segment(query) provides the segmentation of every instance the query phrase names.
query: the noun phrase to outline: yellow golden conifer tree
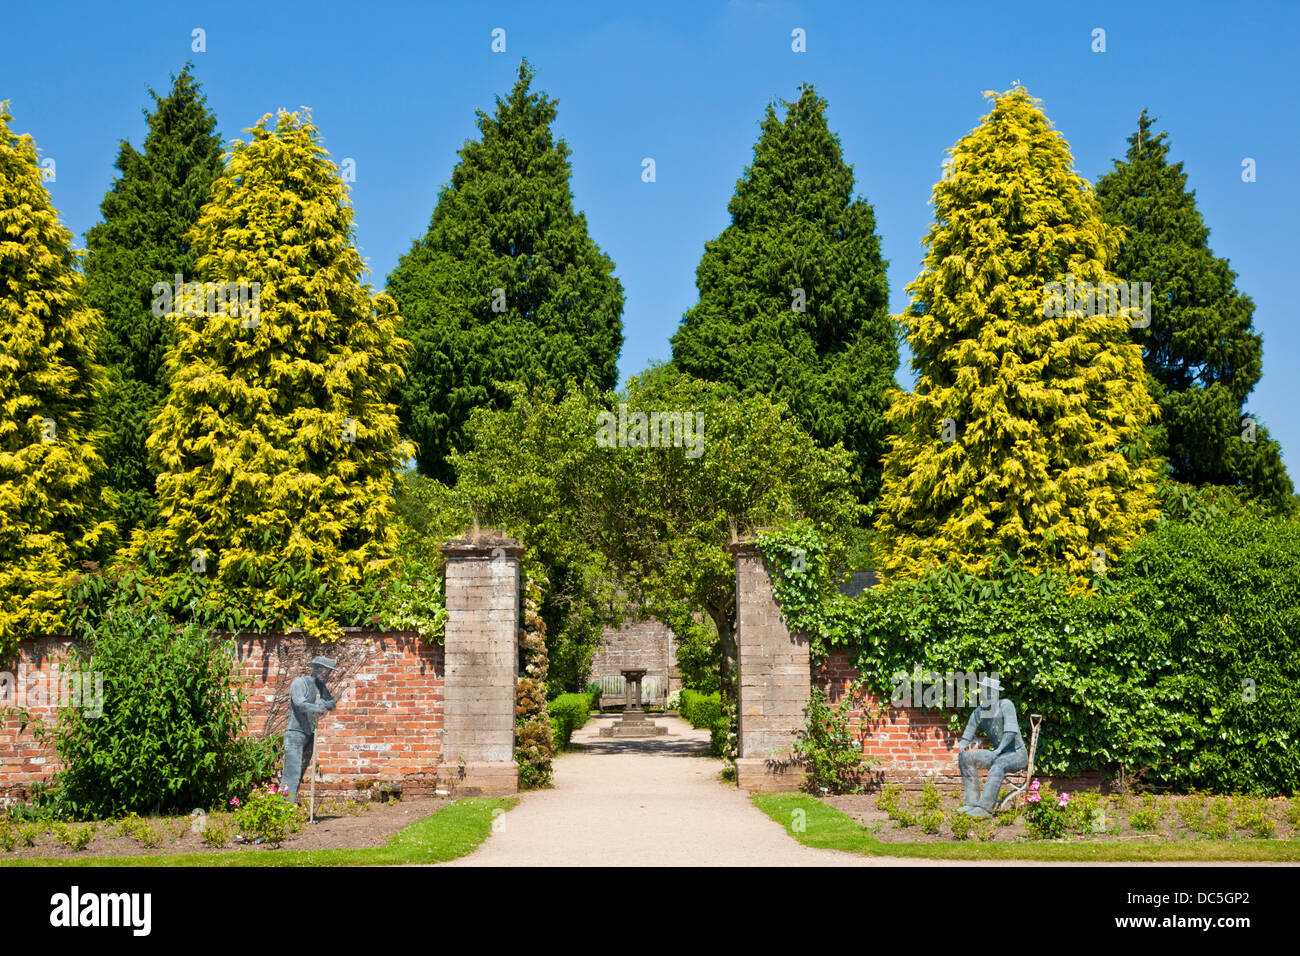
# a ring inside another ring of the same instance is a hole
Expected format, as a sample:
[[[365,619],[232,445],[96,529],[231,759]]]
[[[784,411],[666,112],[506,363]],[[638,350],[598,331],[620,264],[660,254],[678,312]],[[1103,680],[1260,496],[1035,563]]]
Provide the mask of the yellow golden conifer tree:
[[[309,118],[285,112],[259,120],[249,142],[235,141],[191,236],[198,254],[194,284],[183,286],[170,314],[175,343],[166,356],[171,389],[147,444],[163,466],[156,485],[161,527],[135,538],[136,556],[152,551],[171,568],[200,570],[231,590],[263,589],[281,603],[287,622],[328,631],[331,624],[301,613],[302,585],[345,586],[391,560],[397,532],[391,511],[395,470],[415,452],[400,436],[395,400],[407,344],[398,334],[400,319],[394,300],[362,283],[363,263],[355,247],[352,210],[337,166],[330,161]]]
[[[101,438],[95,427],[95,409],[108,381],[94,354],[101,327],[101,315],[84,304],[84,278],[78,270],[69,232],[61,224],[42,180],[35,144],[30,136],[12,134],[7,102],[0,105],[0,656],[22,637],[56,634],[67,625],[64,585],[77,560],[100,557],[115,537],[104,479],[105,467],[95,447]]]
[[[1157,413],[1145,386],[1141,349],[1129,336],[1139,304],[1120,299],[1118,281],[1109,271],[1122,233],[1104,223],[1092,187],[1074,171],[1068,144],[1022,87],[999,95],[989,93],[994,109],[953,148],[945,176],[934,188],[935,221],[926,237],[924,269],[908,289],[914,302],[903,318],[919,380],[911,393],[897,393],[887,417],[891,430],[877,524],[888,551],[884,564],[889,573],[911,575],[946,562],[976,574],[987,572],[998,552],[1020,557],[1029,568],[1054,567],[1081,576],[1102,568],[1156,518],[1155,465],[1143,443],[1143,429]]]

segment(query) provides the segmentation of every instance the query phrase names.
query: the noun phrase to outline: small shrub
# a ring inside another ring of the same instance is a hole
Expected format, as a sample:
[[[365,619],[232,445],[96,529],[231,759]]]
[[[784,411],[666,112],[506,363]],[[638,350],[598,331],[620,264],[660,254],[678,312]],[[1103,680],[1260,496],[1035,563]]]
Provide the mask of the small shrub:
[[[1292,798],[1285,811],[1287,823],[1293,830],[1300,831],[1300,795]]]
[[[995,831],[992,820],[988,819],[985,819],[976,821],[975,833],[978,840],[982,842],[990,842],[994,840],[995,835]]]
[[[944,821],[944,814],[939,809],[922,811],[919,817],[919,824],[922,831],[927,834],[933,835],[939,833]]]
[[[344,813],[350,816],[357,816],[369,811],[371,808],[371,803],[360,803],[349,797],[342,805],[336,805],[337,812]]]
[[[67,844],[74,849],[86,849],[95,838],[95,827],[94,823],[86,823],[86,825],[77,827],[72,833],[72,840]]]
[[[960,813],[953,813],[949,818],[949,823],[953,836],[956,840],[963,841],[967,839],[975,832],[977,821],[968,814]]]
[[[18,829],[17,838],[20,844],[25,847],[35,847],[39,834],[39,832],[36,826],[28,824]]]
[[[920,821],[919,815],[910,807],[902,806],[893,811],[890,815],[898,828],[904,829],[917,825]]]
[[[117,837],[134,839],[138,827],[144,823],[135,812],[130,812],[119,821],[116,831]]]
[[[1203,798],[1195,796],[1188,796],[1179,800],[1176,807],[1176,811],[1183,825],[1190,831],[1200,833],[1204,827],[1205,803]]]
[[[224,846],[230,839],[230,828],[226,823],[209,818],[207,824],[202,831],[201,836],[202,841],[210,847],[217,848]]]
[[[56,724],[37,723],[33,732],[56,752],[62,767],[57,776],[56,814],[65,819],[102,819],[126,812],[177,811],[216,803],[235,791],[239,779],[266,754],[257,741],[241,736],[247,722],[241,706],[243,691],[233,673],[231,655],[201,626],[193,623],[178,627],[152,606],[142,602],[136,588],[119,578],[98,574],[80,578],[73,597],[86,611],[75,619],[72,630],[78,641],[65,668],[88,694],[93,687],[96,707],[61,707]]]
[[[1236,826],[1247,831],[1253,836],[1260,839],[1268,839],[1272,837],[1276,829],[1276,823],[1270,814],[1268,804],[1260,798],[1247,801],[1239,807],[1236,819]]]
[[[95,832],[94,824],[86,824],[80,827],[69,829],[64,837],[65,844],[75,851],[83,850],[92,842]]]
[[[261,838],[273,846],[278,846],[290,834],[300,830],[306,811],[287,800],[287,788],[276,789],[272,784],[255,790],[239,804],[235,814],[235,824],[243,834]]]
[[[814,793],[824,790],[836,794],[862,792],[861,778],[864,764],[861,742],[854,737],[849,727],[848,713],[852,698],[848,694],[838,705],[829,704],[823,689],[813,686],[808,700],[806,725],[797,732],[793,748],[805,767],[806,772],[804,788]]]
[[[1067,819],[1065,811],[1068,804],[1069,796],[1063,793],[1058,797],[1048,785],[1040,785],[1037,780],[1030,784],[1030,791],[1027,795],[1024,813],[1027,832],[1031,838],[1049,840],[1060,839],[1065,835]]]
[[[1143,797],[1142,804],[1130,814],[1128,820],[1134,830],[1146,832],[1154,832],[1159,830],[1161,820],[1165,814],[1166,808],[1154,795],[1148,794]]]
[[[905,789],[899,784],[884,784],[881,789],[876,802],[877,808],[891,815],[900,805]]]
[[[1013,825],[1019,821],[1022,811],[1022,807],[1018,805],[1014,805],[1000,812],[995,815],[996,825],[1000,827],[1008,827]]]
[[[163,841],[163,835],[150,822],[143,819],[132,811],[118,823],[117,836],[132,839],[147,847],[158,847]]]
[[[671,692],[666,697],[664,706],[665,712],[680,711],[682,690],[678,689]],[[596,689],[596,694],[597,706],[599,706],[599,685],[595,685]]]
[[[1105,816],[1102,797],[1097,792],[1083,791],[1073,795],[1065,809],[1067,829],[1076,833],[1087,834],[1101,832],[1105,829]]]
[[[942,804],[942,794],[936,785],[932,782],[926,782],[922,788],[920,799],[920,805],[923,810],[929,811],[938,810]]]
[[[1231,798],[1218,798],[1212,802],[1205,815],[1204,834],[1212,839],[1227,839],[1231,837],[1234,829],[1233,822],[1233,806]]]
[[[12,852],[15,848],[17,839],[14,826],[7,820],[0,819],[0,850],[7,852]]]

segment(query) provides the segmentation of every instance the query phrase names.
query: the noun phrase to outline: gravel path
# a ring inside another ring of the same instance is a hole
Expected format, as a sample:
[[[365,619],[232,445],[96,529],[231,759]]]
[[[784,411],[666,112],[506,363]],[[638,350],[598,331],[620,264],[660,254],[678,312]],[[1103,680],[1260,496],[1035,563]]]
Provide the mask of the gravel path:
[[[559,756],[555,763],[554,788],[520,794],[518,806],[499,817],[496,829],[478,851],[442,866],[795,866],[971,866],[971,862],[863,856],[802,846],[750,802],[749,795],[719,781],[722,762],[708,756],[708,734],[677,718],[656,716],[655,721],[669,728],[669,735],[654,738],[618,740],[599,737],[599,727],[617,718],[608,714],[593,719],[573,737],[578,750]],[[1243,864],[1197,862],[1189,863],[1076,863],[1068,865],[1114,867],[1187,866],[1198,867],[1238,866]],[[986,861],[975,864],[981,867],[1057,865],[1036,861]]]
[[[655,716],[656,723],[668,726],[670,734],[656,738],[615,740],[598,736],[598,728],[615,719],[612,715],[593,719],[573,737],[580,749],[556,758],[554,788],[521,794],[519,805],[498,819],[498,828],[477,852],[444,866],[544,866],[695,865],[868,866],[901,862],[804,847],[749,802],[748,795],[718,781],[722,762],[707,755],[708,731],[696,730],[679,718]]]

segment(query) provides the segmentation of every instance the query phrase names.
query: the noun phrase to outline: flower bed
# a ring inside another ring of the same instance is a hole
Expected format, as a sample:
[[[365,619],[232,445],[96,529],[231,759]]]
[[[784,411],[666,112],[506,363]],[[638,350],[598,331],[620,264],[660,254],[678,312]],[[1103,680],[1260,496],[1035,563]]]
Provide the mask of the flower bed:
[[[853,818],[883,843],[908,843],[965,840],[996,842],[1056,840],[1113,841],[1271,839],[1300,839],[1300,797],[1268,799],[1248,796],[1100,794],[1094,791],[1054,792],[1049,786],[1034,780],[1024,804],[980,821],[956,812],[963,800],[960,794],[946,794],[930,784],[917,794],[906,794],[900,786],[888,785],[877,794],[826,796],[823,801]]]

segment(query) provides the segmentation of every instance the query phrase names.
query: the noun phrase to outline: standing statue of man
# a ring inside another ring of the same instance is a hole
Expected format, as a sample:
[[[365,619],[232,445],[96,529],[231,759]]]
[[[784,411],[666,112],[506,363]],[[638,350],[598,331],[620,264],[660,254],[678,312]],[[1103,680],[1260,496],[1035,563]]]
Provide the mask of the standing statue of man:
[[[965,790],[965,803],[957,812],[980,818],[989,817],[995,807],[1003,779],[1008,772],[1027,768],[1028,753],[1019,729],[1014,706],[1009,699],[1000,699],[1002,687],[997,677],[986,677],[979,681],[979,705],[972,711],[963,734],[957,746],[959,766]],[[969,749],[977,730],[988,739],[993,749]],[[979,778],[980,770],[988,770],[987,777],[981,793]]]
[[[335,709],[336,703],[325,684],[337,664],[334,660],[320,655],[313,660],[311,674],[298,677],[292,683],[290,689],[290,712],[288,726],[284,734],[284,751],[282,786],[288,789],[290,802],[295,801],[305,767],[309,767],[313,754],[316,723],[322,712]]]

